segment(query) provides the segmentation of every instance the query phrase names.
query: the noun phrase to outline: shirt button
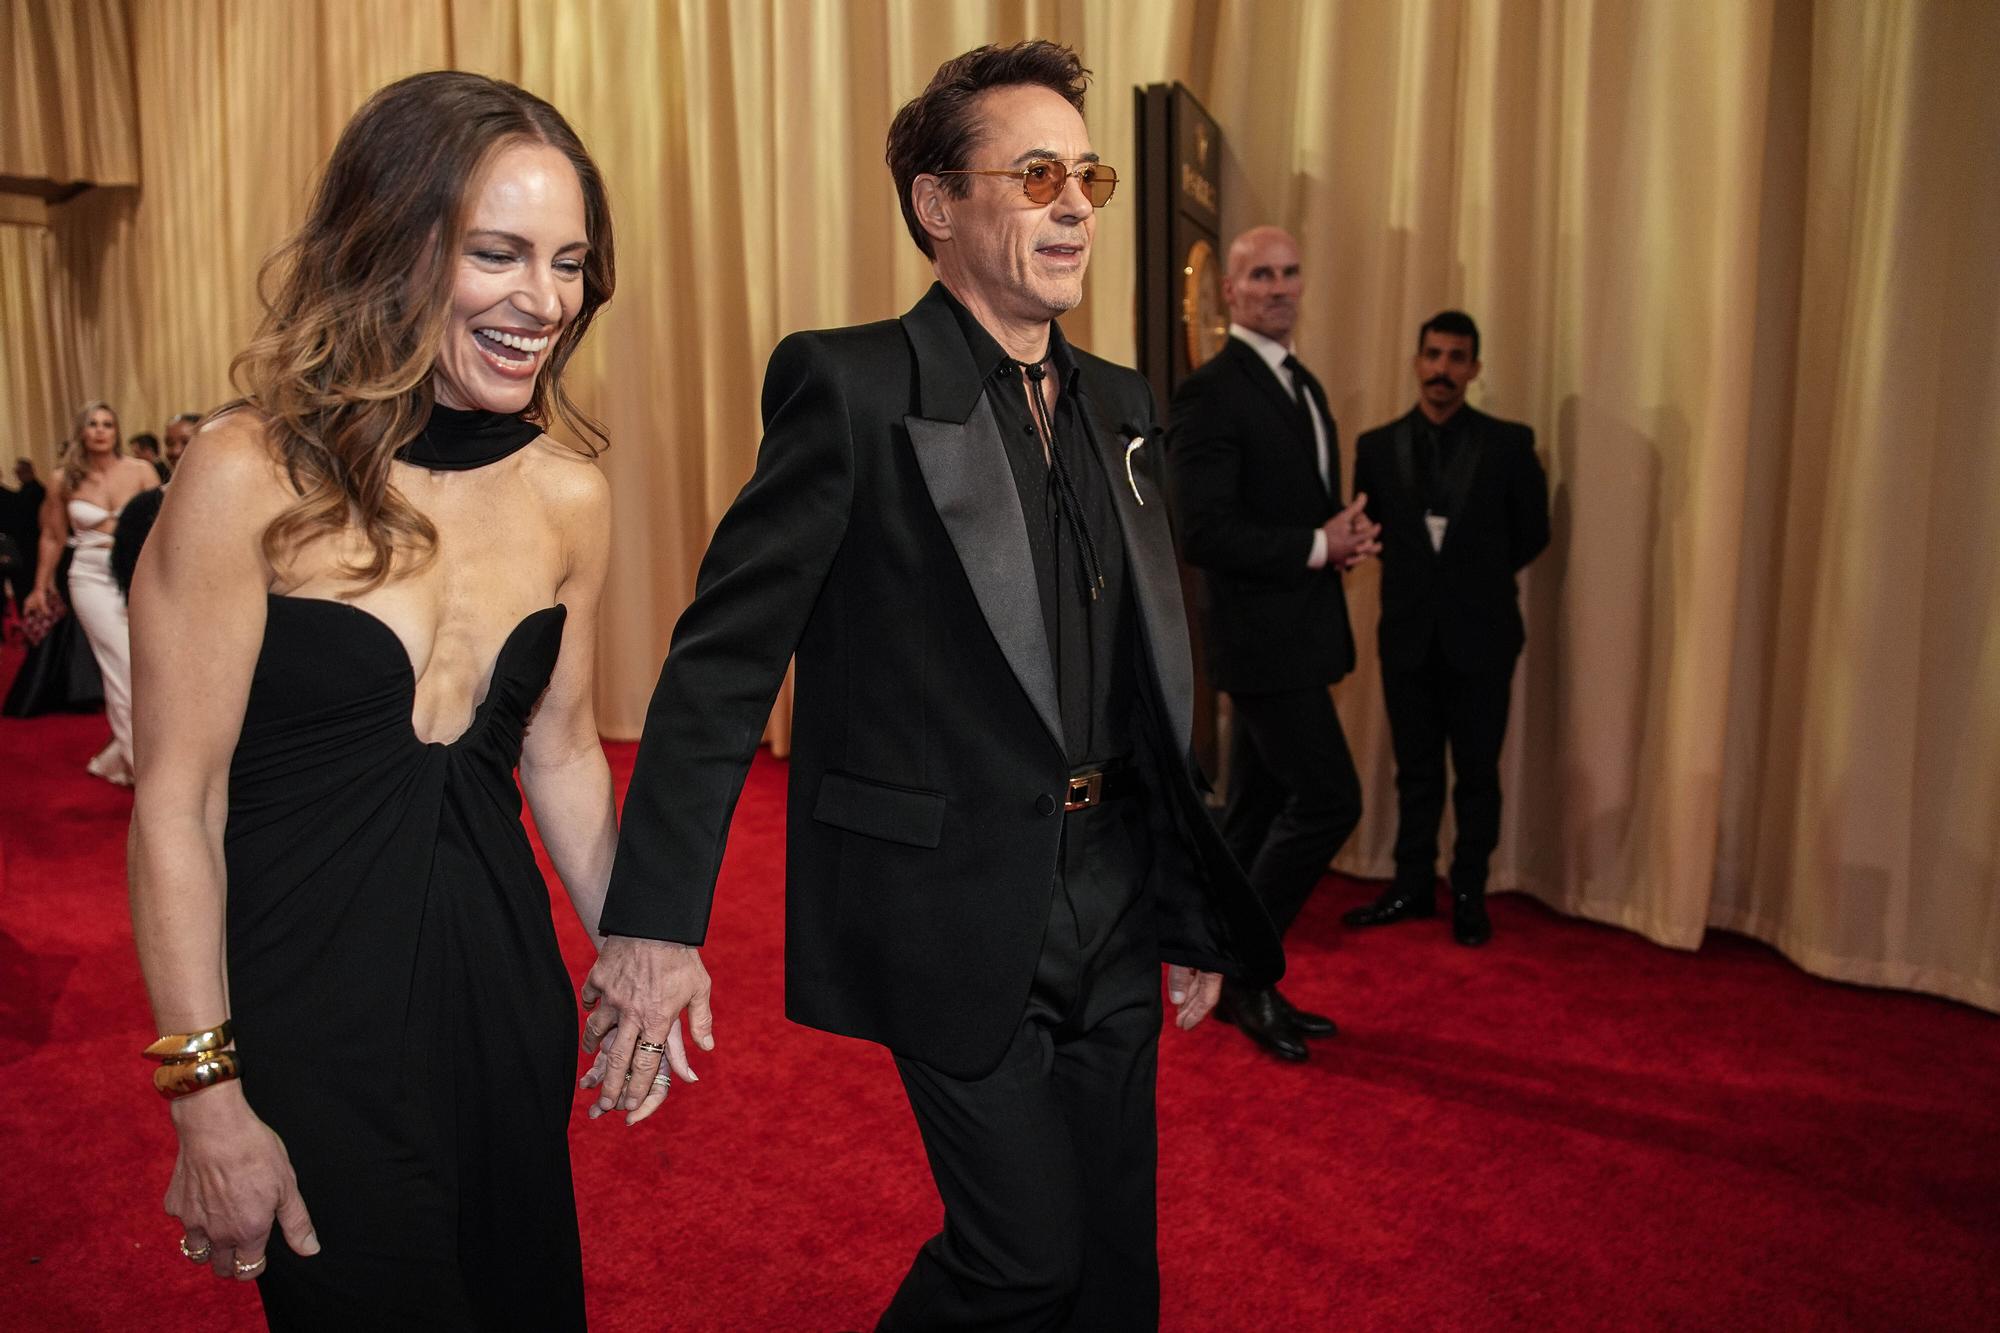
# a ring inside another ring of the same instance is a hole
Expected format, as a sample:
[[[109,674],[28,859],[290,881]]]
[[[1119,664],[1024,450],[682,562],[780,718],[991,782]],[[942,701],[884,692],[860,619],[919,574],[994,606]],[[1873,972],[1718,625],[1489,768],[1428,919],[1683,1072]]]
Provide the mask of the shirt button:
[[[1048,816],[1053,814],[1057,808],[1055,799],[1046,792],[1037,797],[1036,808],[1041,815]]]

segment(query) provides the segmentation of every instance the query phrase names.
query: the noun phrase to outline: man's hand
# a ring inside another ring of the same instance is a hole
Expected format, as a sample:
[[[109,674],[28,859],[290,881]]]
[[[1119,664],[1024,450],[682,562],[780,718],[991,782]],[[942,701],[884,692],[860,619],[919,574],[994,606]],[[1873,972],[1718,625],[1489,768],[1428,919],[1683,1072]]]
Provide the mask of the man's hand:
[[[689,1082],[699,1081],[688,1061],[679,1018],[685,1009],[692,1039],[704,1052],[713,1050],[710,981],[696,949],[688,945],[614,935],[607,939],[582,989],[582,1004],[591,1013],[584,1027],[582,1046],[599,1057],[578,1085],[584,1088],[602,1086],[604,1092],[588,1112],[590,1120],[622,1107],[632,1125],[650,1116],[665,1101],[671,1080],[666,1068]]]
[[[1370,521],[1365,512],[1367,495],[1358,492],[1350,504],[1322,526],[1326,534],[1328,563],[1342,570],[1352,569],[1363,560],[1379,554],[1381,525]]]
[[[1169,965],[1167,971],[1167,986],[1169,998],[1177,1008],[1175,1023],[1182,1030],[1190,1030],[1199,1024],[1215,1006],[1220,994],[1222,975],[1179,965]]]

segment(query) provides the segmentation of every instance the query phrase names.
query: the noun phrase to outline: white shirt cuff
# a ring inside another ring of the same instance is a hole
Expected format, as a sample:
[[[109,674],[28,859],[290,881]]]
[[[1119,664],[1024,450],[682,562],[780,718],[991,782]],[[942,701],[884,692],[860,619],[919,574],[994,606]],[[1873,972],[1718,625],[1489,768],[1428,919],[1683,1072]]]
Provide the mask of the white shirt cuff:
[[[1326,567],[1329,555],[1327,534],[1322,527],[1313,532],[1313,542],[1308,560],[1308,569],[1317,570]]]

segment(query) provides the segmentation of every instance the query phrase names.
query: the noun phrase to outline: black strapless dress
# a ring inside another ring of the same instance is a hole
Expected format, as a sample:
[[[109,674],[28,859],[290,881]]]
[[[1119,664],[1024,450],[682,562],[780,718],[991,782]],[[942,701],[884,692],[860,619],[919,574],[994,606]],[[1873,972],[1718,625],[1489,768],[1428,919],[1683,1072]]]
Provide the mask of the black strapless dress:
[[[580,1252],[566,1136],[576,1070],[576,1009],[514,779],[527,720],[557,661],[566,613],[560,605],[529,614],[506,639],[468,731],[450,744],[424,744],[412,731],[413,670],[399,637],[370,613],[330,600],[273,596],[230,777],[226,846],[229,985],[245,1094],[253,1108],[285,1141],[323,1250],[311,1259],[294,1256],[274,1229],[261,1290],[274,1329],[583,1329]]]

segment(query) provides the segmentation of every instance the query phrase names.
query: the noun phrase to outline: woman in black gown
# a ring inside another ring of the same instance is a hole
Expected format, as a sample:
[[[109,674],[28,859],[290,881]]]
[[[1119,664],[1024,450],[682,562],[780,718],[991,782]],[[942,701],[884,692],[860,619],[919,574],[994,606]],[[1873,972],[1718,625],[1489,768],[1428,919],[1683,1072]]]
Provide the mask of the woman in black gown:
[[[612,788],[589,697],[599,593],[607,562],[608,490],[593,460],[542,433],[552,411],[594,434],[563,397],[561,373],[613,284],[611,223],[598,171],[558,112],[520,89],[467,73],[428,73],[379,91],[342,133],[303,228],[282,253],[264,327],[234,368],[245,398],[203,426],[178,471],[132,585],[139,779],[130,856],[135,929],[162,1040],[151,1049],[181,1143],[166,1206],[182,1223],[182,1252],[226,1278],[257,1279],[273,1328],[582,1328],[585,1314],[565,1129],[575,1090],[575,1001],[558,949],[546,890],[520,819],[523,791],[578,916],[593,932],[615,844]]]

